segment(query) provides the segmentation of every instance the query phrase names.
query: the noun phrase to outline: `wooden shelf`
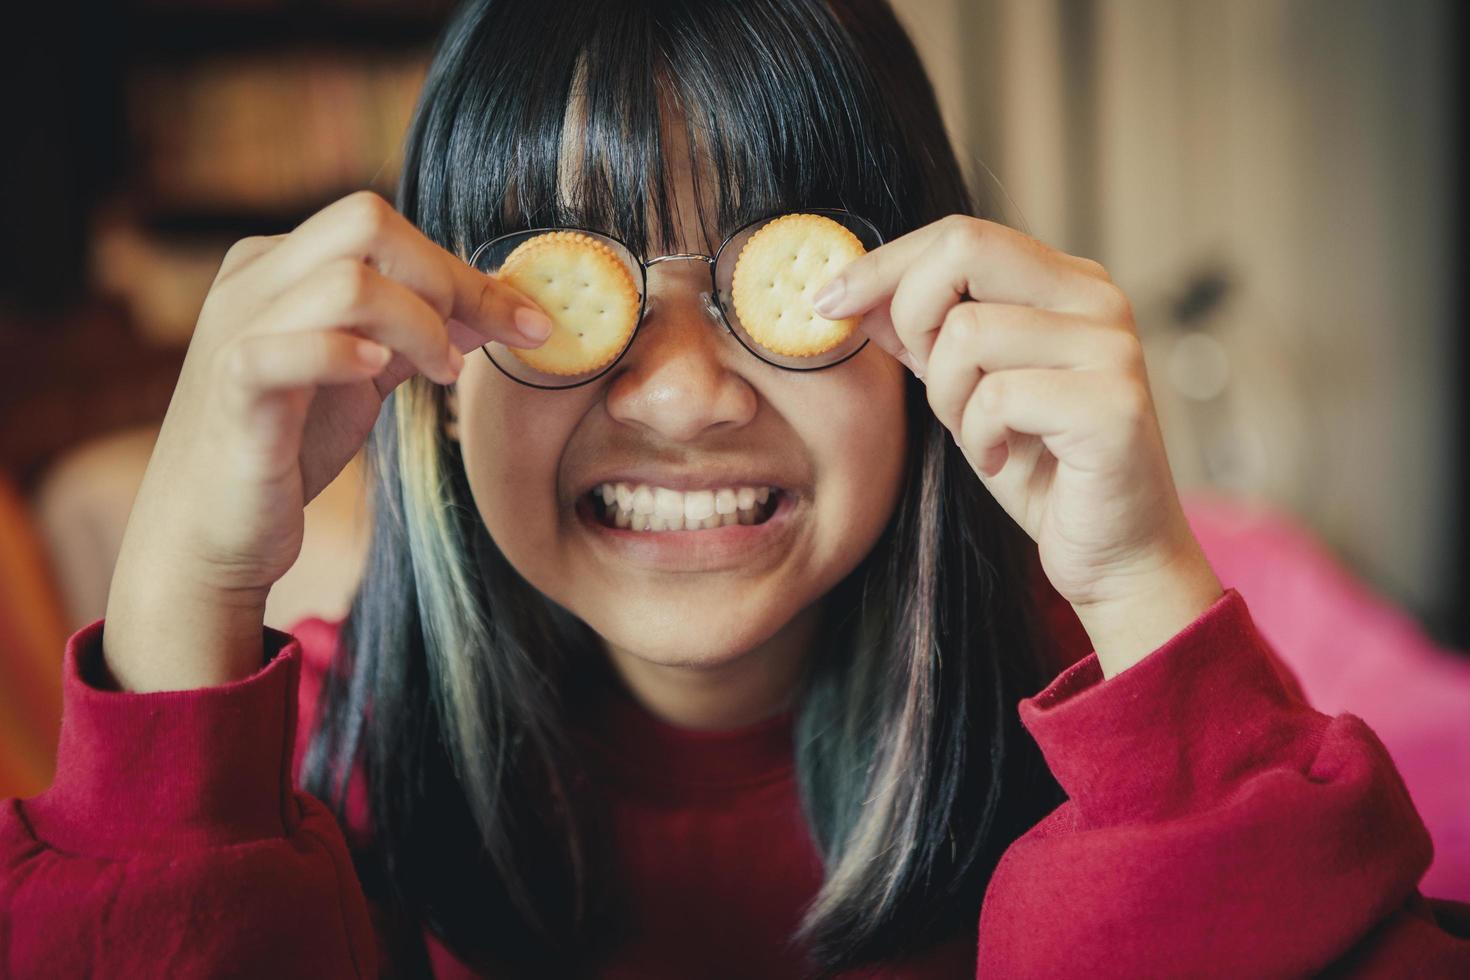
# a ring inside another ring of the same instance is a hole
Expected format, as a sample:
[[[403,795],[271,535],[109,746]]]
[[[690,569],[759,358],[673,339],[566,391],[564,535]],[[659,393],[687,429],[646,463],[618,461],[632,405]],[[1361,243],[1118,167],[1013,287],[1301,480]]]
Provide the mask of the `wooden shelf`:
[[[0,290],[0,468],[27,487],[59,453],[86,439],[127,426],[159,422],[166,411],[184,356],[184,349],[152,346],[121,302],[89,295],[87,269],[103,212],[127,201],[142,228],[166,237],[230,238],[286,232],[328,203],[360,187],[334,187],[359,178],[351,169],[296,183],[265,165],[254,197],[177,184],[149,187],[145,166],[151,153],[171,154],[177,132],[137,129],[128,96],[151,75],[192,96],[197,79],[264,63],[369,64],[369,90],[410,59],[421,62],[449,16],[448,0],[123,0],[98,10],[82,47],[67,41],[64,32],[40,32],[12,63],[19,79],[59,76],[73,81],[19,100],[29,114],[20,116],[16,130],[26,136],[7,173],[13,185],[35,189],[0,230],[0,253],[13,260]],[[383,117],[365,117],[349,100],[339,115],[359,127],[341,141],[343,159],[372,158],[367,174],[383,173],[372,129]],[[240,130],[202,136],[227,155]],[[263,83],[257,96],[278,98],[295,80],[277,75],[274,89]],[[230,102],[205,120],[240,122]],[[341,93],[344,83],[333,75],[324,90]],[[322,136],[314,119],[300,131]],[[254,167],[237,150],[229,159]],[[194,125],[194,120],[172,119],[173,125]]]

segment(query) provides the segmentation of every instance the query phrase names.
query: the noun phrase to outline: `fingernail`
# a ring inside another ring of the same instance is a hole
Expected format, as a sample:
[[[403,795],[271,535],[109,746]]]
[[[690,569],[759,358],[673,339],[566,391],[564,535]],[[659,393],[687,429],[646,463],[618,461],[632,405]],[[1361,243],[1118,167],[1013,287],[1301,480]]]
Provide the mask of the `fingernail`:
[[[813,299],[813,305],[817,312],[830,319],[836,316],[840,308],[840,301],[845,291],[845,283],[840,277],[831,281],[816,294]]]
[[[528,307],[519,307],[514,311],[513,318],[517,329],[533,346],[543,343],[551,334],[553,327],[551,320],[543,313]]]

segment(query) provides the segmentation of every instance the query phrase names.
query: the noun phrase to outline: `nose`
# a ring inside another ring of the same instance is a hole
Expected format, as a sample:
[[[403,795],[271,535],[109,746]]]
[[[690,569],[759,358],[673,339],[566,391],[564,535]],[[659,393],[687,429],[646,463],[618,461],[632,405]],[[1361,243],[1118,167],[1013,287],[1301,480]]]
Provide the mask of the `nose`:
[[[736,428],[749,422],[756,412],[756,393],[736,369],[718,310],[708,292],[710,287],[707,262],[681,261],[653,265],[648,270],[648,307],[633,345],[626,351],[606,396],[607,411],[617,421],[642,428],[668,441],[691,442],[719,430]]]

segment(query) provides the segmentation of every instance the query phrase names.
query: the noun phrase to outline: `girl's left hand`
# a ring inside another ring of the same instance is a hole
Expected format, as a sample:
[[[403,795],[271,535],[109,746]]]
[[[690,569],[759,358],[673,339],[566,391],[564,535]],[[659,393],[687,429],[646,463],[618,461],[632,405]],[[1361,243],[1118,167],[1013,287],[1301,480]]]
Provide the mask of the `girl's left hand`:
[[[1162,643],[1221,596],[1221,589],[1185,519],[1167,462],[1129,301],[1098,262],[1065,254],[1004,225],[964,215],[951,215],[883,245],[845,267],[817,310],[829,319],[862,314],[859,328],[926,382],[929,403],[992,495],[1038,544],[1042,568],[1057,591],[1075,607],[1103,658],[1104,639],[1092,632],[1135,633],[1131,646]],[[1107,638],[1117,652],[1131,645],[1125,634]],[[1127,625],[1138,618],[1158,620],[1153,628]]]

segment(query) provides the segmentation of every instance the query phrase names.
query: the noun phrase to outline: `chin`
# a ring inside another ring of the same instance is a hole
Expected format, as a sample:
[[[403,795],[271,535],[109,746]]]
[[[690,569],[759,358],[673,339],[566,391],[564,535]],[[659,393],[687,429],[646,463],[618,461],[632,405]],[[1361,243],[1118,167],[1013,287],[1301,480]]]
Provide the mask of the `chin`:
[[[768,618],[730,615],[717,617],[690,614],[688,608],[667,604],[649,603],[634,616],[617,617],[614,623],[587,618],[588,623],[605,641],[649,663],[670,667],[715,668],[738,660],[778,631],[785,621],[775,616]]]

